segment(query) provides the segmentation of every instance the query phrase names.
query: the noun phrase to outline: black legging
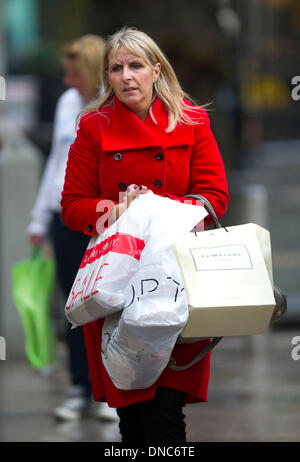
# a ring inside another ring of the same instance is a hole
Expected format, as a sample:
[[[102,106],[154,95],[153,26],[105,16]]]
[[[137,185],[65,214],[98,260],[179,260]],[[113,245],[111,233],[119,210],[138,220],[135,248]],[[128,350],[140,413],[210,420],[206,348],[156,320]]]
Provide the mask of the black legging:
[[[120,419],[119,426],[122,438],[122,442],[136,442],[140,443],[163,442],[176,442],[181,443],[186,441],[186,425],[184,420],[185,416],[182,411],[184,404],[186,393],[168,388],[157,387],[155,399],[146,402],[133,404],[125,407],[117,408],[117,412]]]
[[[66,298],[67,298],[70,292],[80,264],[89,241],[89,237],[80,232],[71,231],[63,224],[60,214],[54,213],[50,231],[50,236],[52,240],[56,261],[57,280]],[[66,338],[69,354],[69,369],[73,385],[79,385],[84,388],[84,392],[87,397],[91,396],[91,388],[87,358],[82,327],[78,327],[75,329],[70,329],[71,325],[66,320]]]

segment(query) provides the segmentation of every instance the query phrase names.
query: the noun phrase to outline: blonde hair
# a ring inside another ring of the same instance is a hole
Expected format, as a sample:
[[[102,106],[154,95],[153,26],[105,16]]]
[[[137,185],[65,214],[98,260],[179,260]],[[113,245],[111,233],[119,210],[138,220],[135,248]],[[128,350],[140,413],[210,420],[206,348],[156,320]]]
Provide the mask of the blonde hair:
[[[152,103],[157,95],[165,104],[168,114],[168,126],[165,132],[170,132],[175,129],[178,122],[191,125],[199,123],[200,107],[188,104],[185,100],[186,99],[195,104],[189,96],[184,92],[179,83],[175,73],[170,63],[156,43],[145,33],[134,28],[125,27],[114,34],[108,37],[104,50],[102,73],[102,80],[104,88],[104,94],[94,103],[86,107],[79,115],[98,110],[102,107],[111,104],[114,97],[114,93],[108,77],[108,61],[109,55],[112,50],[116,51],[119,46],[123,46],[131,53],[141,58],[142,60],[153,68],[159,62],[161,66],[158,78],[154,83]],[[153,114],[151,105],[150,110],[150,114],[153,120],[157,123]],[[196,120],[194,114],[198,115]]]
[[[78,71],[83,81],[88,95],[90,95],[90,99],[94,99],[98,98],[101,87],[103,62],[103,53],[105,45],[105,40],[100,36],[88,34],[90,35],[85,35],[74,41],[63,49],[62,56],[62,65],[64,66],[73,65]]]

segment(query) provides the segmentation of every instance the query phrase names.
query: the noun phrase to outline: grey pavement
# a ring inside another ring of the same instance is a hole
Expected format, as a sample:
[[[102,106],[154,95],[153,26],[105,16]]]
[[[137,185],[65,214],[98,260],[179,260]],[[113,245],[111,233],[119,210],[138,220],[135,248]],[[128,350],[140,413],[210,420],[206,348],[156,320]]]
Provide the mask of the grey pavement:
[[[300,441],[300,352],[294,351],[299,360],[292,360],[292,349],[298,346],[292,344],[292,339],[300,335],[300,324],[291,327],[278,325],[276,329],[272,326],[266,334],[252,337],[226,337],[213,351],[208,403],[187,405],[184,410],[187,426],[187,439],[191,442],[259,442],[264,441],[279,442],[291,442]],[[63,398],[67,381],[65,365],[65,348],[63,342],[60,346],[60,362],[50,375],[42,375],[23,361],[17,362],[8,360],[0,362],[1,386],[0,419],[0,442],[119,442],[118,422],[112,423],[101,422],[91,415],[81,421],[73,423],[57,423],[51,415],[52,408],[59,404]]]

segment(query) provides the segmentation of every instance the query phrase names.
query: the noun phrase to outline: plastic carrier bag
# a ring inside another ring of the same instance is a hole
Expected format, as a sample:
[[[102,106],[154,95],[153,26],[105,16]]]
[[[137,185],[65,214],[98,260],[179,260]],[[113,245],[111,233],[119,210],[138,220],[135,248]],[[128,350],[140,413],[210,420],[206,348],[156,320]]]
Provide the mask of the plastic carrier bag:
[[[147,388],[154,383],[167,365],[178,336],[188,320],[188,310],[185,293],[179,268],[171,247],[174,242],[191,229],[207,215],[204,208],[178,202],[149,193],[136,198],[124,214],[103,233],[93,237],[90,241],[67,302],[65,311],[68,320],[75,326],[105,317],[102,333],[102,357],[103,363],[115,387],[126,390]]]
[[[18,311],[24,328],[25,336],[25,350],[28,361],[34,368],[45,368],[53,364],[56,360],[56,341],[51,313],[51,297],[55,280],[55,264],[53,259],[42,257],[40,250],[37,249],[32,252],[31,258],[15,263],[12,267],[12,292],[15,305]]]

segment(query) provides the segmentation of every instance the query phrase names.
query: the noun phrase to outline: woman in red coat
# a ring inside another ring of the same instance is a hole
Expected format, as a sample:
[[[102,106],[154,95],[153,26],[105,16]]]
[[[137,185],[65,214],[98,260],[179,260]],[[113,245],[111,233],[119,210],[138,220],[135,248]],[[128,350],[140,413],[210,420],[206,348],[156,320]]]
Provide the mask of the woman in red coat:
[[[210,122],[205,110],[192,104],[182,90],[171,66],[159,48],[151,38],[142,32],[127,27],[108,38],[104,55],[104,70],[103,77],[105,92],[102,98],[82,114],[76,139],[70,149],[62,198],[62,218],[68,227],[91,236],[97,232],[97,223],[101,214],[101,200],[108,199],[115,204],[110,212],[116,219],[137,195],[151,190],[156,194],[183,202],[186,194],[201,194],[210,201],[219,217],[226,211],[228,193],[224,167],[216,142],[210,128]],[[116,407],[120,420],[120,429],[123,441],[156,442],[185,442],[185,425],[182,410],[186,403],[206,401],[210,366],[210,355],[185,371],[174,371],[167,367],[156,382],[147,389],[126,391],[115,388],[101,361],[101,334],[103,319],[84,325],[84,331],[94,397],[98,401],[107,401],[109,406]],[[189,344],[177,344],[172,353],[177,365],[181,366],[192,360],[210,340],[205,340]],[[126,194],[127,201],[122,200]]]

